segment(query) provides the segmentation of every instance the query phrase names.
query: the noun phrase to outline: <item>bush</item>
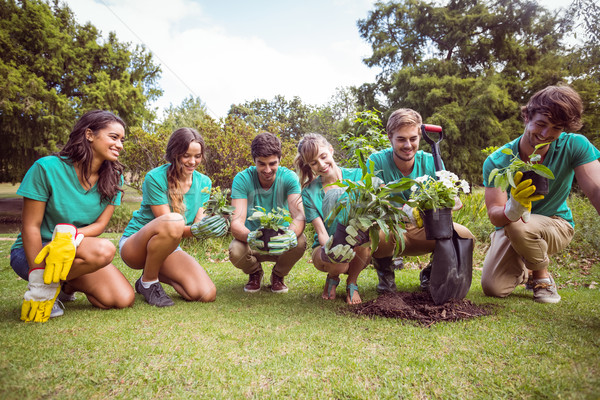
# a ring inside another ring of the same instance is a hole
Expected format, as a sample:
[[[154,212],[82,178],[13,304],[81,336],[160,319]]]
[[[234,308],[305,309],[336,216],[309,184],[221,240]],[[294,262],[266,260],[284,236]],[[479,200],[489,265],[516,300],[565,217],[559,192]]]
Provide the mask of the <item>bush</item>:
[[[105,232],[115,232],[122,233],[131,219],[133,212],[129,207],[125,205],[117,206],[106,228]]]

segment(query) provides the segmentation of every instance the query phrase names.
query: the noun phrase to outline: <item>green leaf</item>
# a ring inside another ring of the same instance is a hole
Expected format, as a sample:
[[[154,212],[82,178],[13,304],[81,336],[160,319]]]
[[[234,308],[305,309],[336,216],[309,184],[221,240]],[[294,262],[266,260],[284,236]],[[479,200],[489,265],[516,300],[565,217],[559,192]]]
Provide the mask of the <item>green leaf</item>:
[[[550,179],[554,179],[555,177],[553,173],[549,168],[542,164],[533,164],[532,166],[532,170],[533,170],[538,174],[546,178]]]

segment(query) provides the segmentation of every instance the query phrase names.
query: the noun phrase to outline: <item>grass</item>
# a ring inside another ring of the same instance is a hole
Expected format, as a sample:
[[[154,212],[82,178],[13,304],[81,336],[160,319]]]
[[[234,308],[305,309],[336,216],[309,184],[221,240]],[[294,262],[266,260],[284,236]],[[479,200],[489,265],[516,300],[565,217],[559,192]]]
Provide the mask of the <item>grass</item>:
[[[451,323],[439,323],[427,328],[402,320],[359,317],[347,312],[341,285],[336,301],[323,301],[320,296],[325,277],[308,262],[309,251],[285,279],[291,292],[278,296],[267,290],[248,296],[241,289],[248,278],[226,261],[227,239],[200,242],[187,240],[183,246],[200,260],[219,289],[216,302],[208,304],[186,303],[168,286],[164,286],[176,303],[174,307],[159,309],[148,306],[138,294],[133,308],[103,311],[93,308],[80,292],[75,302],[67,303],[65,315],[44,324],[25,324],[18,320],[25,283],[16,276],[9,265],[10,240],[0,240],[0,346],[0,399],[68,398],[77,399],[132,398],[290,398],[299,399],[448,398],[597,399],[600,380],[600,272],[597,248],[590,250],[590,241],[598,240],[599,221],[589,215],[597,215],[586,200],[575,198],[571,204],[577,219],[590,218],[581,225],[587,236],[575,240],[568,250],[553,258],[551,268],[561,289],[562,300],[557,306],[533,303],[531,294],[522,287],[506,299],[486,298],[480,288],[480,270],[487,244],[485,224],[471,229],[484,239],[476,243],[473,284],[467,298],[478,305],[489,305],[495,311],[491,316]],[[427,257],[407,257],[406,269],[396,273],[399,291],[417,291],[419,267],[428,261]],[[359,277],[360,293],[365,301],[376,298],[376,273],[370,266]],[[114,262],[133,285],[140,272],[128,269],[117,256]],[[477,208],[475,196],[464,207]],[[104,234],[116,243],[118,233]],[[1,235],[6,239],[15,235]]]

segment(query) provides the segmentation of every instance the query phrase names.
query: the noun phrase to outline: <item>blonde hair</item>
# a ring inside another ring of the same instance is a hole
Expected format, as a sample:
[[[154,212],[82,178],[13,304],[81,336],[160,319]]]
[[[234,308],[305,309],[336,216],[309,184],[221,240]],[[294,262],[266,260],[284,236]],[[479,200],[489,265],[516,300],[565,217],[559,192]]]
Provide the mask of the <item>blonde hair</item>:
[[[421,115],[417,112],[409,108],[402,108],[393,112],[390,116],[387,123],[386,127],[386,131],[389,138],[391,138],[395,130],[405,126],[417,126],[419,129],[422,124],[422,119]]]
[[[318,156],[319,146],[321,146],[329,148],[331,145],[324,136],[316,133],[309,133],[304,135],[297,145],[297,154],[294,161],[294,165],[299,177],[302,188],[306,187],[315,179],[315,175],[308,163]]]

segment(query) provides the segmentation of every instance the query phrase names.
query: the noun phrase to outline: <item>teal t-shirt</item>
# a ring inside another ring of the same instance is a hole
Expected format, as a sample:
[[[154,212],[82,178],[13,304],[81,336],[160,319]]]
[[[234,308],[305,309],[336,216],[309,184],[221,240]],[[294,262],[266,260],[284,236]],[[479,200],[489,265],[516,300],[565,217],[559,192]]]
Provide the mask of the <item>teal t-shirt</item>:
[[[285,167],[278,167],[274,183],[267,191],[260,184],[255,165],[248,168],[236,174],[233,181],[231,199],[247,199],[247,217],[251,216],[254,212],[254,207],[259,206],[265,208],[268,212],[279,207],[289,209],[287,198],[292,194],[301,194],[299,181],[296,173]],[[259,221],[250,221],[246,218],[245,225],[252,232],[260,227]]]
[[[549,191],[545,198],[532,203],[532,213],[547,216],[557,216],[564,219],[574,226],[572,213],[566,201],[571,190],[574,174],[574,168],[596,160],[600,157],[600,151],[583,135],[563,132],[556,140],[551,143],[542,164],[546,166],[553,172],[555,179],[549,181]],[[483,181],[485,187],[493,187],[488,181],[489,174],[495,168],[502,168],[509,164],[512,156],[502,153],[502,149],[507,148],[511,149],[514,154],[519,154],[518,146],[522,135],[516,139],[506,144],[486,158],[483,167]],[[510,191],[506,194],[510,196]]]
[[[124,231],[123,236],[131,236],[155,218],[150,206],[169,204],[167,173],[168,167],[172,164],[166,164],[149,171],[145,176],[142,188],[143,196],[142,202],[139,209],[133,213],[132,219],[130,221]],[[185,208],[184,217],[187,225],[192,224],[198,211],[210,197],[210,192],[212,185],[211,179],[197,171],[193,171],[192,184],[188,192],[183,195],[183,200]],[[206,189],[203,193],[202,189]]]
[[[118,192],[112,202],[100,202],[101,196],[97,189],[97,184],[87,191],[81,186],[74,166],[70,163],[63,161],[58,156],[47,156],[37,160],[28,171],[23,179],[17,192],[18,195],[34,200],[45,202],[46,206],[40,229],[42,241],[47,242],[51,240],[54,227],[60,223],[72,224],[78,228],[84,227],[96,221],[109,204],[117,206],[121,204],[121,192]],[[21,233],[11,248],[19,248],[23,247]],[[121,176],[121,185],[123,181]]]
[[[326,220],[327,216],[323,214],[322,205],[324,194],[321,177],[320,176],[315,179],[307,186],[302,191],[302,197],[307,224],[311,222],[315,219],[320,217],[323,221],[327,231],[330,236],[335,232],[337,225],[337,219],[328,225]],[[342,172],[342,179],[347,179],[353,181],[359,181],[362,177],[362,170],[359,168],[340,168]],[[314,239],[313,248],[319,246],[318,236],[315,232]]]
[[[417,151],[414,158],[415,161],[413,169],[409,175],[403,175],[394,162],[393,155],[393,150],[391,147],[372,154],[368,159],[374,161],[374,170],[376,175],[383,180],[386,184],[400,179],[406,177],[413,179],[425,175],[436,177],[436,173],[433,155],[420,150]],[[400,194],[405,200],[409,199],[412,190],[408,189]]]

